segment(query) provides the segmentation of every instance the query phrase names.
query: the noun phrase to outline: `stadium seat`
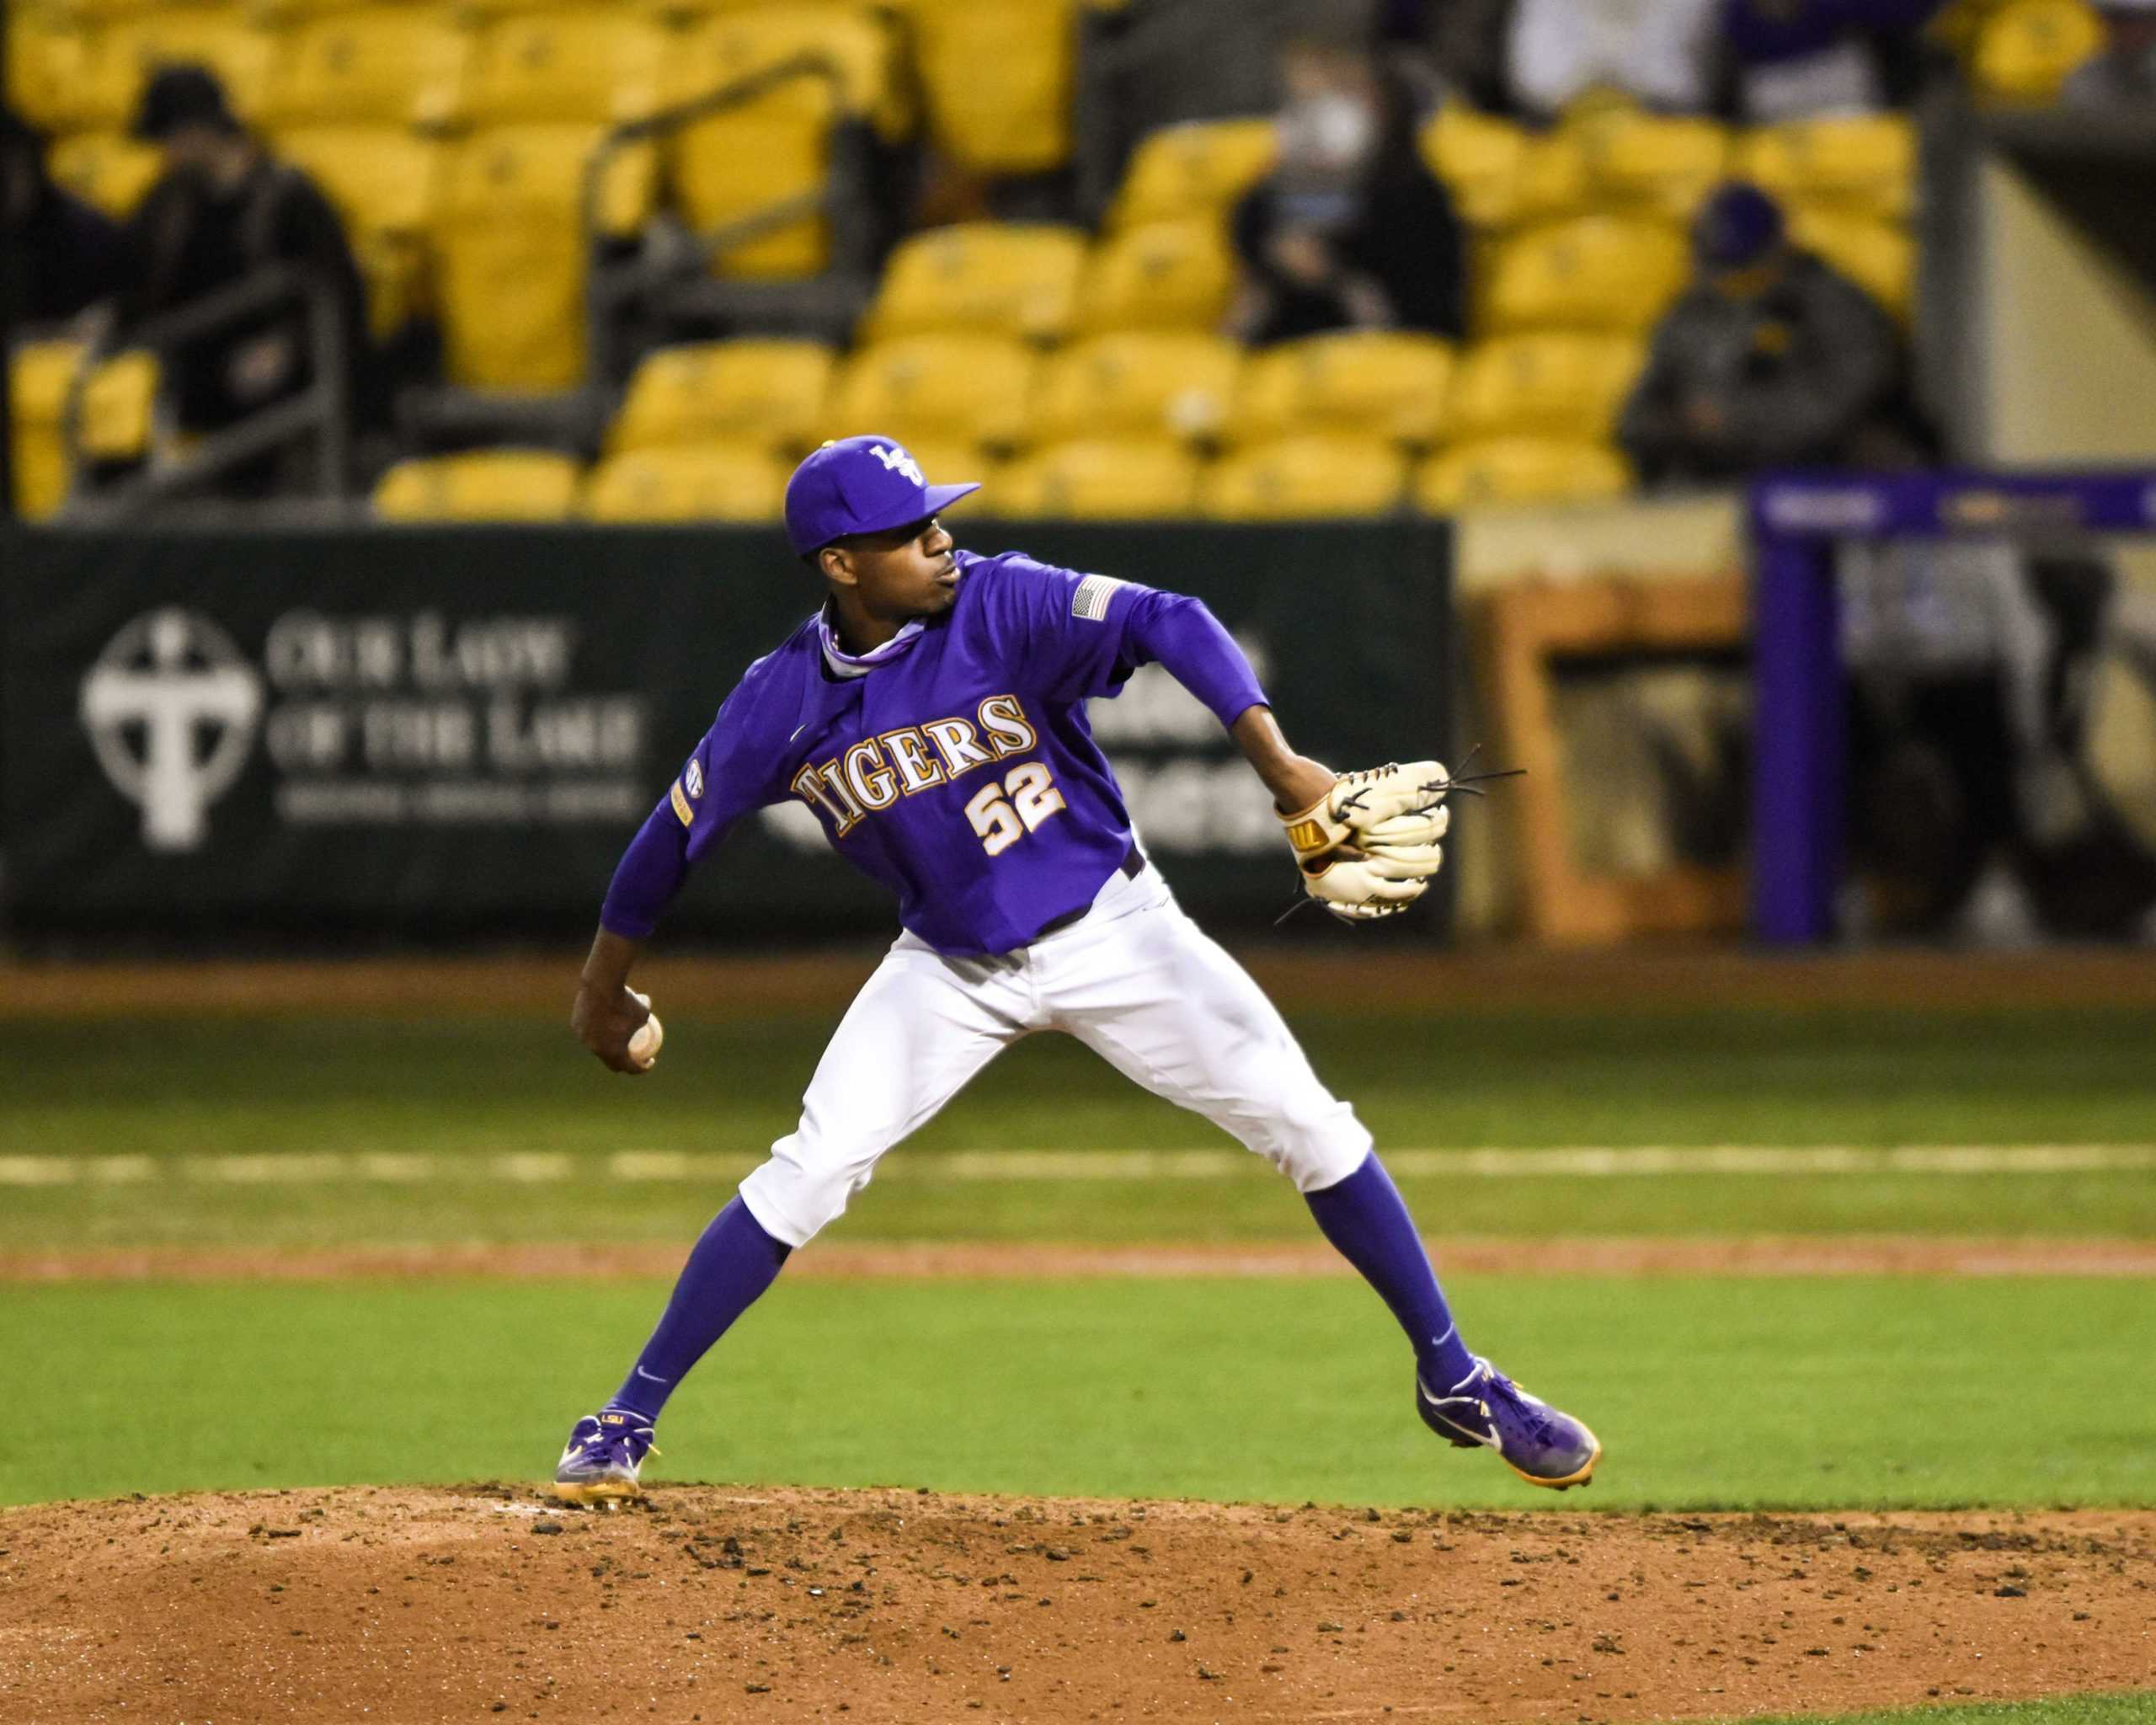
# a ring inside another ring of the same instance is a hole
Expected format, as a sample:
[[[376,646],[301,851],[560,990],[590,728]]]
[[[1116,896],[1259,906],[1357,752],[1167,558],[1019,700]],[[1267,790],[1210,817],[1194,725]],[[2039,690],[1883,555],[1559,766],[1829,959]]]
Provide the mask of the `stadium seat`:
[[[131,119],[142,84],[157,65],[174,62],[199,62],[212,67],[222,82],[236,113],[251,119],[259,109],[271,66],[273,41],[270,33],[256,26],[246,9],[237,6],[164,7],[116,20],[96,35],[73,106],[75,122],[87,129],[124,129]]]
[[[630,13],[594,7],[506,15],[487,21],[472,45],[465,104],[472,123],[485,126],[534,123],[617,123],[642,117],[659,106],[664,40],[657,25]]]
[[[1904,323],[1913,313],[1916,274],[1916,247],[1908,231],[1894,224],[1844,215],[1837,211],[1801,208],[1792,212],[1790,232],[1797,243],[1811,250],[1865,290]]]
[[[1575,126],[1528,137],[1511,191],[1511,202],[1504,221],[1507,227],[1524,227],[1563,220],[1588,211],[1593,201],[1593,189],[1588,158]]]
[[[1427,459],[1417,469],[1414,482],[1414,505],[1428,514],[1447,515],[1481,507],[1608,500],[1625,494],[1631,487],[1631,473],[1622,454],[1604,444],[1522,437],[1499,437],[1463,444]]]
[[[657,446],[733,442],[768,451],[801,452],[821,438],[836,360],[830,348],[806,340],[739,339],[664,348],[648,354],[639,364],[608,435],[608,449],[616,452]]]
[[[1085,438],[1203,440],[1217,435],[1228,418],[1244,359],[1241,347],[1220,337],[1196,332],[1136,331],[1097,336],[1074,344],[1048,360],[1027,418],[1028,435],[1043,442]]]
[[[1086,333],[1135,328],[1213,329],[1227,310],[1235,277],[1232,251],[1219,222],[1203,217],[1147,223],[1106,238],[1094,247],[1081,281],[1078,310],[1080,328]]]
[[[1007,176],[1043,173],[1062,165],[1070,157],[1072,75],[1077,28],[1075,0],[899,0],[898,8],[911,29],[915,61],[926,99],[930,130],[938,147],[962,168],[986,175]]]
[[[873,431],[894,435],[916,450],[933,444],[1012,447],[1022,441],[1037,362],[1032,352],[1020,342],[995,337],[941,334],[905,337],[861,349],[845,364],[830,405],[828,435],[835,437]]]
[[[894,248],[862,328],[862,339],[874,340],[942,329],[1004,335],[1043,342],[1058,339],[1070,329],[1086,246],[1077,229],[1049,225],[969,222],[917,233]]]
[[[745,9],[721,9],[700,20],[670,45],[664,88],[669,104],[694,99],[788,61],[811,55],[828,60],[837,72],[838,110],[870,121],[884,143],[900,144],[911,136],[918,120],[910,85],[902,71],[902,42],[889,20],[849,0],[802,0],[775,4],[760,0]],[[808,109],[819,122],[830,110],[820,99]],[[822,79],[806,79],[802,87],[829,90]],[[781,93],[773,104],[782,111],[789,99]],[[772,98],[750,105],[751,111]]]
[[[756,444],[716,442],[629,450],[607,457],[594,471],[584,490],[584,513],[592,520],[611,522],[719,521],[739,522],[771,521],[780,515],[789,467]]]
[[[1465,351],[1454,372],[1448,423],[1448,435],[1460,441],[1521,434],[1598,441],[1607,438],[1646,362],[1646,343],[1627,336],[1545,330],[1496,338],[1476,344]]]
[[[1185,518],[1194,512],[1199,463],[1186,447],[1165,439],[1085,438],[1051,444],[995,470],[988,483],[982,504],[1000,516],[1078,520],[1137,520]]]
[[[1481,113],[1458,99],[1445,102],[1418,132],[1418,152],[1433,174],[1448,188],[1460,217],[1473,227],[1492,229],[1512,221],[1517,182],[1529,140],[1527,133],[1513,122]]]
[[[1409,464],[1396,446],[1375,438],[1310,435],[1285,437],[1235,451],[1214,462],[1201,478],[1199,502],[1202,514],[1220,520],[1283,520],[1369,517],[1390,514],[1399,506]]]
[[[5,8],[6,101],[29,125],[49,133],[62,132],[92,121],[81,108],[81,93],[88,76],[93,37],[75,17],[55,7],[27,4],[19,2]]]
[[[1450,344],[1430,335],[1378,331],[1346,331],[1306,337],[1253,355],[1245,369],[1230,430],[1235,441],[1251,443],[1310,431],[1372,436],[1421,447],[1436,442],[1444,429],[1454,357]]]
[[[1191,216],[1218,216],[1230,209],[1269,169],[1277,153],[1276,131],[1270,119],[1239,119],[1171,125],[1150,132],[1136,147],[1108,214],[1107,225],[1113,229]]]
[[[371,328],[377,337],[387,337],[427,308],[429,234],[435,218],[441,180],[441,146],[398,128],[384,126],[311,127],[280,133],[275,142],[279,153],[308,173],[337,206],[366,284]]]
[[[48,169],[56,183],[112,217],[123,218],[131,213],[162,172],[162,158],[155,147],[136,142],[121,132],[83,132],[63,137],[54,143],[47,156]]]
[[[1733,164],[1734,173],[1784,200],[1883,220],[1906,220],[1915,202],[1916,142],[1913,123],[1903,115],[1883,114],[1821,117],[1756,129],[1740,142]]]
[[[693,26],[670,51],[664,89],[669,106],[694,99],[813,51],[826,56],[840,73],[835,82],[809,74],[783,81],[750,101],[728,107],[681,129],[670,145],[675,200],[691,226],[706,235],[732,227],[752,229],[713,259],[715,274],[744,280],[784,280],[814,275],[826,267],[831,250],[828,219],[819,209],[806,209],[793,219],[759,226],[776,209],[792,202],[812,203],[826,187],[831,168],[833,130],[849,119],[871,123],[887,144],[901,142],[912,130],[913,113],[891,30],[872,13],[858,8],[814,4],[720,12]]]
[[[1669,225],[1597,215],[1529,229],[1501,243],[1482,290],[1482,327],[1492,333],[1557,326],[1640,332],[1654,323],[1689,278],[1689,253],[1682,232]]]
[[[1979,27],[1971,60],[1971,76],[1978,94],[1990,101],[2006,104],[2041,104],[2055,100],[2072,75],[2100,51],[2105,40],[2105,24],[2085,0],[2017,0],[1991,16]]]
[[[82,396],[79,438],[83,451],[95,462],[130,461],[150,451],[161,369],[156,355],[145,350],[131,350],[113,355],[99,364],[86,380]]]
[[[450,381],[465,386],[515,392],[552,392],[577,385],[584,377],[588,338],[584,291],[588,259],[580,203],[586,165],[602,138],[601,126],[511,126],[478,134],[452,152],[434,242]],[[633,232],[649,211],[654,160],[647,148],[633,147],[612,156],[598,200],[599,229],[611,235]]]
[[[547,521],[565,520],[574,512],[580,485],[578,464],[567,456],[547,451],[499,449],[402,462],[391,467],[379,480],[371,499],[376,515],[384,521],[403,522],[472,521]]]
[[[262,118],[272,127],[355,126],[440,127],[458,118],[472,38],[446,15],[424,6],[377,6],[312,19],[296,25],[280,45],[265,94]]]
[[[13,350],[9,371],[11,440],[16,510],[21,517],[33,521],[50,518],[65,499],[71,476],[61,430],[67,394],[83,350],[81,343],[63,340],[25,344]]]
[[[1683,222],[1689,220],[1714,187],[1726,176],[1731,139],[1722,126],[1708,119],[1655,115],[1627,107],[1610,107],[1588,115],[1566,128],[1583,160],[1591,202],[1596,209]]]

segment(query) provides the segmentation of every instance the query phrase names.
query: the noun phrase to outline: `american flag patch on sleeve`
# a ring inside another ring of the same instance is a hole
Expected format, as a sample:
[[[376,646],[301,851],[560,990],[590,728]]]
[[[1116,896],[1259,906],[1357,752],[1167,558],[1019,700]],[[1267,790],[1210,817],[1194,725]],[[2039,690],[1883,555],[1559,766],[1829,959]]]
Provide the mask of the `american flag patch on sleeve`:
[[[1099,574],[1090,574],[1082,579],[1073,593],[1072,613],[1078,617],[1096,622],[1104,621],[1114,591],[1126,584],[1118,579]]]

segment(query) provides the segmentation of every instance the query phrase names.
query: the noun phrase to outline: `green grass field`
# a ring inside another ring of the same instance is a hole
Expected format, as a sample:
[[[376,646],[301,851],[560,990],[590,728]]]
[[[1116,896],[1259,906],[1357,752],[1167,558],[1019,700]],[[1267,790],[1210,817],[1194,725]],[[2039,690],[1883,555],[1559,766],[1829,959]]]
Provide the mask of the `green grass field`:
[[[792,1114],[830,1023],[819,1015],[723,1021],[679,1016],[652,1080],[607,1076],[548,1020],[211,1017],[0,1023],[0,1254],[117,1246],[225,1247],[546,1241],[688,1242]],[[1406,1349],[1369,1292],[1343,1279],[846,1281],[792,1277],[749,1316],[672,1404],[660,1479],[917,1486],[1022,1493],[1523,1507],[1509,1477],[1434,1445],[1410,1415]],[[2096,1278],[1725,1279],[1465,1276],[1449,1287],[1471,1343],[1595,1420],[1609,1455],[1593,1491],[1529,1505],[1577,1510],[2113,1506],[2156,1504],[2156,1450],[2140,1398],[2093,1394],[2065,1421],[2027,1418],[2030,1384],[2127,1385],[2145,1376],[2147,1284]],[[649,1279],[0,1284],[14,1441],[0,1448],[0,1503],[190,1488],[535,1477],[573,1416],[612,1387],[665,1295]],[[2156,1012],[1478,1012],[1465,1008],[1408,1018],[1336,1012],[1297,1017],[1319,1069],[1391,1149],[1423,1152],[1591,1146],[2147,1146],[2156,1140]],[[1135,1092],[1075,1044],[1049,1037],[1016,1049],[894,1159],[832,1235],[853,1241],[1305,1241],[1313,1231],[1294,1192],[1255,1160],[1134,1177],[1124,1152],[1232,1149],[1206,1124]],[[1452,1175],[1426,1156],[1401,1183],[1427,1231],[1441,1236],[1894,1234],[2156,1238],[2156,1173],[2137,1165],[2063,1172],[1710,1173],[1678,1158],[1653,1176]],[[1923,1711],[1924,1725],[2114,1725],[2156,1717],[2156,1700],[2128,1696]],[[981,1151],[1097,1151],[1086,1178],[983,1179]],[[686,1177],[609,1178],[607,1159],[624,1151],[707,1158]],[[503,1178],[507,1156],[567,1156],[544,1178]],[[205,1158],[264,1159],[221,1173]]]

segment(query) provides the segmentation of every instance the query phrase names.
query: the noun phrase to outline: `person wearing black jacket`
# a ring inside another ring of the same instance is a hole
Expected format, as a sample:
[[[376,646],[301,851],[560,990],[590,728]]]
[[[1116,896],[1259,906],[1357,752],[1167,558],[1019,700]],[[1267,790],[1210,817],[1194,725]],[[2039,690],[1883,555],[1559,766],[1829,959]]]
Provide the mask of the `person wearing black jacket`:
[[[120,291],[125,279],[125,247],[120,227],[99,211],[54,184],[45,165],[44,138],[11,109],[0,105],[0,195],[5,195],[6,231],[22,264],[21,320],[32,328],[68,322]]]
[[[371,391],[364,287],[340,221],[328,199],[303,172],[269,155],[232,115],[216,75],[197,65],[172,65],[157,70],[145,88],[131,129],[135,136],[159,145],[166,164],[127,225],[131,281],[121,307],[123,324],[133,324],[200,300],[276,263],[293,265],[312,277],[333,308],[344,356],[347,419],[357,425],[376,417],[382,407]],[[306,389],[312,381],[313,355],[305,307],[286,302],[174,347],[162,355],[176,420],[183,432],[214,433]],[[264,496],[280,489],[290,448],[246,463],[219,483],[227,495]]]
[[[1306,40],[1290,44],[1282,55],[1286,102],[1278,120],[1277,166],[1238,204],[1232,226],[1242,273],[1230,319],[1231,334],[1258,345],[1345,328],[1409,329],[1457,338],[1463,331],[1464,236],[1449,195],[1421,161],[1416,147],[1414,102],[1405,83],[1381,71],[1361,45]]]

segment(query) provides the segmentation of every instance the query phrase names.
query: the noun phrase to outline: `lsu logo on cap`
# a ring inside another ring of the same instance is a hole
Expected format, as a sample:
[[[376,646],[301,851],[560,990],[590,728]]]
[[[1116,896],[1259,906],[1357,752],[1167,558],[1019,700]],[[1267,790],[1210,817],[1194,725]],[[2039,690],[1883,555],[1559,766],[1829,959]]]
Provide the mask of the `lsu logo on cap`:
[[[924,473],[910,453],[902,447],[887,447],[880,443],[871,446],[870,452],[879,460],[887,469],[902,474],[917,486],[926,486],[926,483]]]

